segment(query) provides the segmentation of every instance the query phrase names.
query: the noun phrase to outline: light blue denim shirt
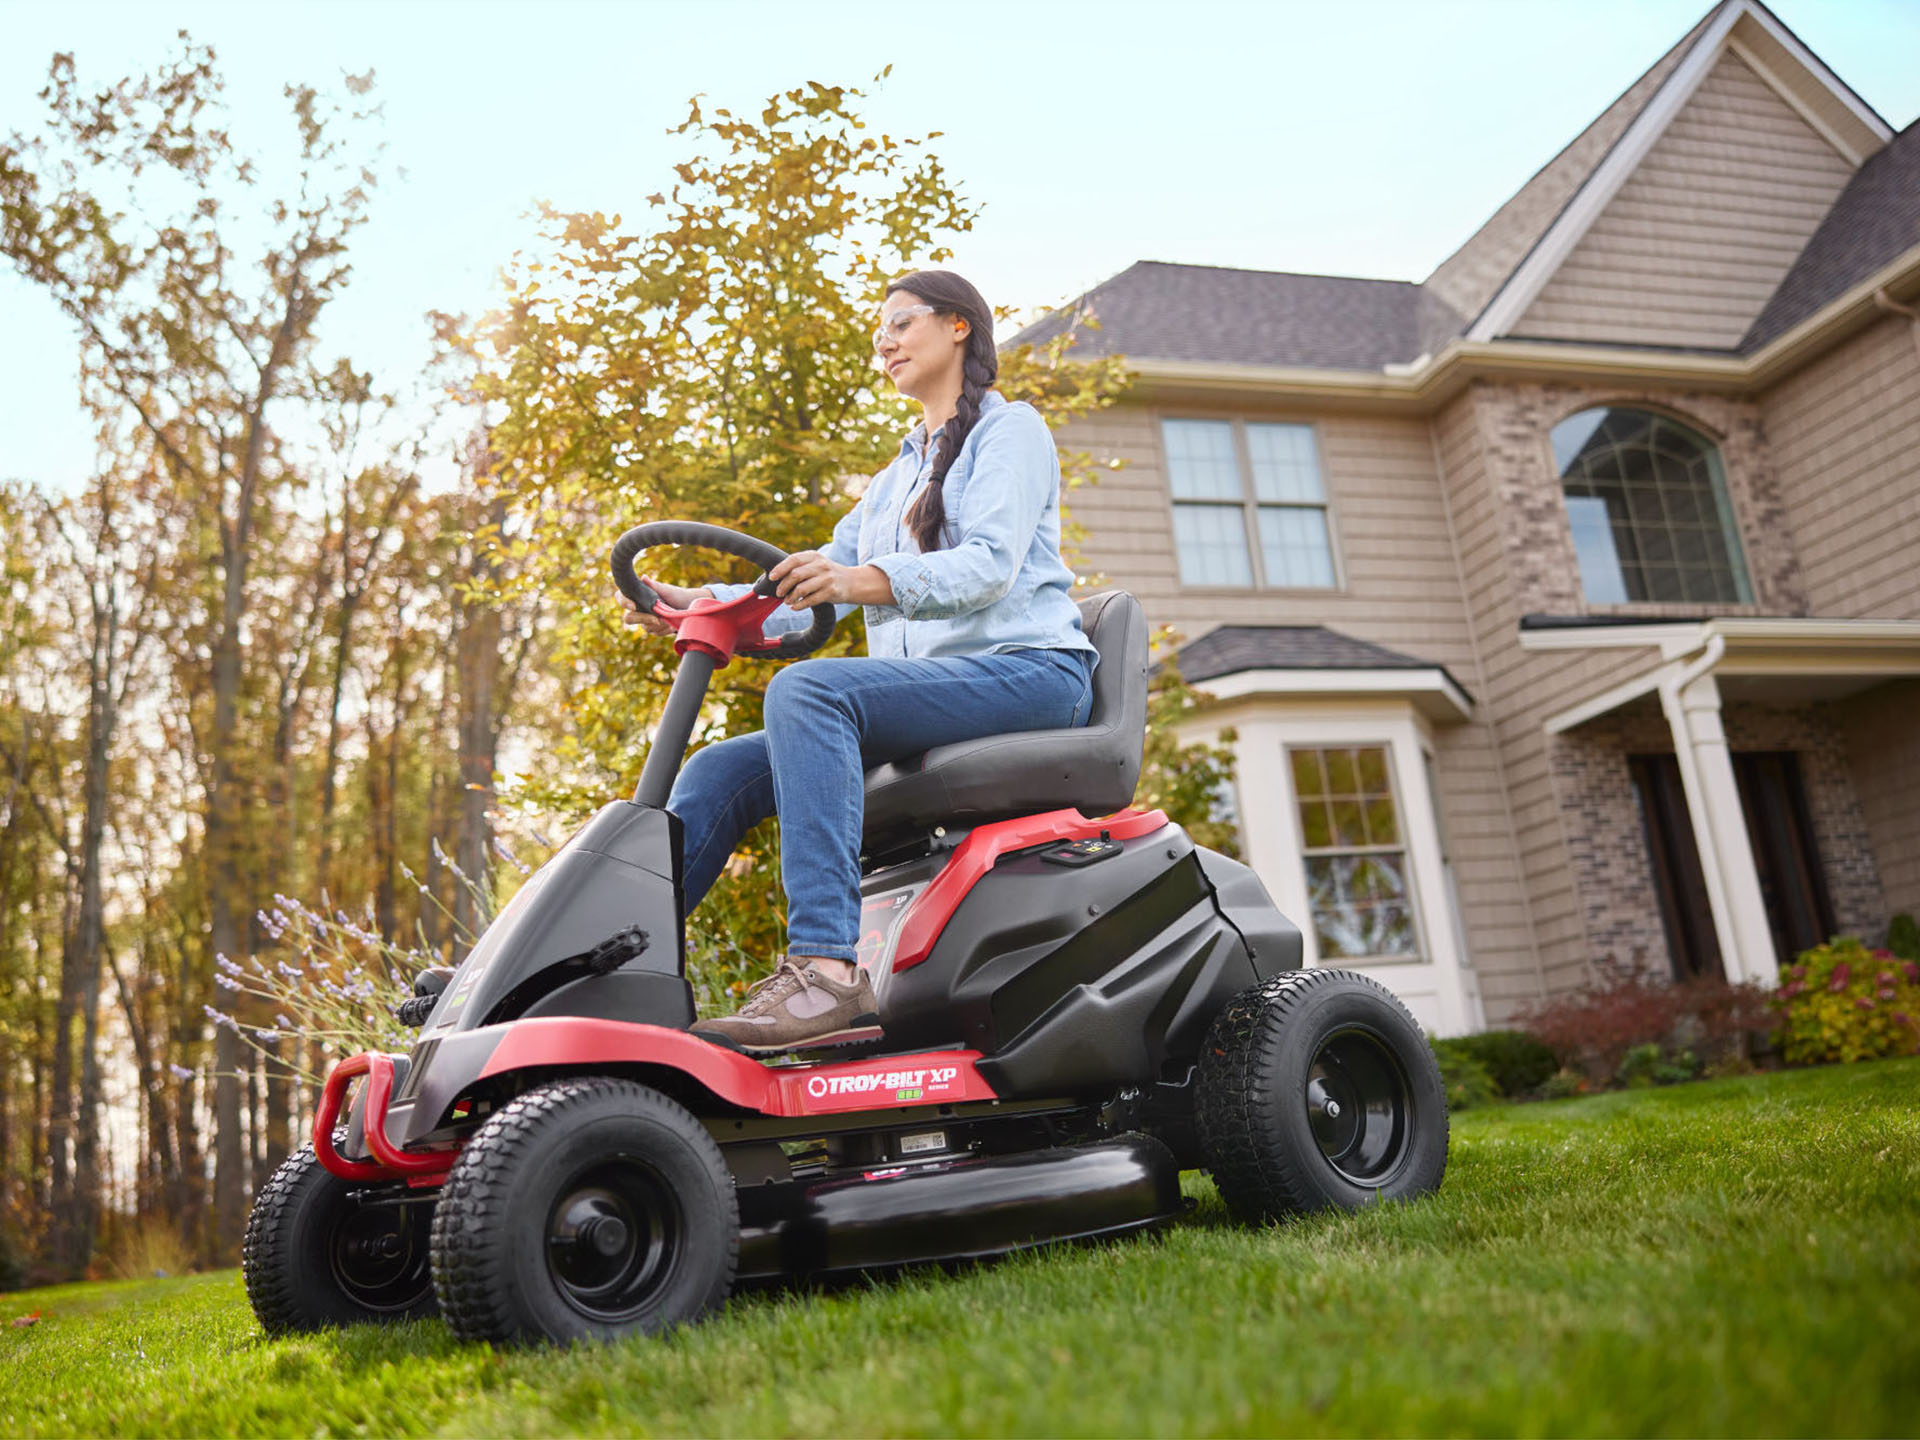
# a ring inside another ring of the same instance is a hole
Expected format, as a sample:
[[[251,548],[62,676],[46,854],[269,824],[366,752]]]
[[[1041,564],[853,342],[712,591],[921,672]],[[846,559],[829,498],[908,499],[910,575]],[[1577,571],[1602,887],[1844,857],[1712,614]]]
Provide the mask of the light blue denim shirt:
[[[896,604],[865,607],[869,655],[880,658],[933,657],[1036,648],[1093,651],[1070,593],[1073,575],[1060,556],[1059,463],[1052,436],[1036,410],[990,391],[983,397],[978,418],[944,479],[945,522],[942,548],[922,554],[911,535],[907,519],[932,470],[931,447],[921,425],[906,437],[895,460],[873,478],[861,500],[839,521],[822,553],[841,566],[874,565],[888,575]],[[782,607],[766,619],[764,633],[772,635],[809,626],[811,615]],[[747,585],[713,584],[712,594],[726,601],[747,592]]]

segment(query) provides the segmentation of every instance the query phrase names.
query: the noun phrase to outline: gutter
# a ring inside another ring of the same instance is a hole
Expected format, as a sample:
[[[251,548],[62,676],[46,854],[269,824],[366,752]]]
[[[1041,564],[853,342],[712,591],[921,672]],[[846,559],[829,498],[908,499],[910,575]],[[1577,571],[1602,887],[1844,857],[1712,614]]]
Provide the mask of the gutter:
[[[1531,378],[1609,383],[1670,383],[1726,393],[1757,391],[1777,382],[1882,313],[1920,315],[1893,297],[1920,295],[1920,245],[1914,246],[1749,356],[1702,354],[1511,339],[1478,341],[1455,338],[1438,353],[1401,369],[1344,371],[1325,368],[1146,358],[1130,358],[1128,367],[1145,389],[1171,394],[1214,391],[1257,394],[1269,399],[1334,400],[1364,408],[1435,410],[1477,378]],[[1920,319],[1916,319],[1915,342],[1920,347]]]
[[[1920,310],[1894,301],[1885,286],[1874,290],[1873,300],[1876,307],[1886,312],[1906,317],[1910,323],[1910,328],[1917,354],[1920,354]]]

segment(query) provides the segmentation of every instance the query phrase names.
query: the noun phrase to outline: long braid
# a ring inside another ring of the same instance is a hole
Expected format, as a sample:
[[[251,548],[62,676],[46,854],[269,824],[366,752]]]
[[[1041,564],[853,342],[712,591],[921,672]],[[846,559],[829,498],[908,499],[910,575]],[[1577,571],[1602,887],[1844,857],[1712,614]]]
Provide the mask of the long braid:
[[[975,342],[983,333],[977,325],[968,336],[962,375],[962,387],[954,413],[942,429],[939,449],[927,486],[908,518],[911,534],[923,554],[940,548],[945,522],[944,479],[978,419],[980,402],[997,377],[997,354],[988,333],[984,345]]]

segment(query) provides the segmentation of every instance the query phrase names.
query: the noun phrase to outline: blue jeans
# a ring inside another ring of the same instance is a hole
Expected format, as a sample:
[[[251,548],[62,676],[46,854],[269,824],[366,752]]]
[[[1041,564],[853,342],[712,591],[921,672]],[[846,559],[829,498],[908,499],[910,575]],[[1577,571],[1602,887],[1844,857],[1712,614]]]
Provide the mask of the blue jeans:
[[[686,760],[667,805],[684,823],[684,893],[689,911],[703,898],[746,831],[772,814],[780,815],[783,883],[788,901],[788,947],[790,954],[855,960],[860,918],[859,869],[866,769],[940,746],[1002,733],[1084,726],[1090,709],[1092,654],[1084,651],[1022,649],[998,653],[930,658],[825,658],[795,662],[776,673],[765,695],[765,729],[708,745]]]

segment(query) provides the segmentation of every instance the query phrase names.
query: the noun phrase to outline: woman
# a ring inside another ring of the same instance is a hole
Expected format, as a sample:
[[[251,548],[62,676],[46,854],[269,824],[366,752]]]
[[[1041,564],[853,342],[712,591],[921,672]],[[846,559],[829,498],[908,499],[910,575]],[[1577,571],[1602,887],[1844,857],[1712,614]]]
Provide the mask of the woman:
[[[899,391],[918,402],[924,417],[820,551],[795,552],[769,573],[790,608],[768,619],[766,632],[806,626],[813,605],[866,606],[869,657],[809,659],[779,669],[765,693],[765,730],[709,745],[689,757],[667,802],[685,825],[685,892],[689,909],[703,898],[744,833],[772,813],[780,816],[789,952],[735,1015],[700,1022],[693,1032],[754,1054],[829,1042],[877,1022],[872,984],[855,963],[860,921],[859,866],[866,769],[938,746],[1000,733],[1084,725],[1089,711],[1095,651],[1082,631],[1059,546],[1059,467],[1051,435],[1035,410],[998,395],[991,312],[973,285],[951,272],[923,270],[890,285],[874,339],[877,356]],[[703,595],[734,599],[748,586],[675,587],[647,577],[668,604],[681,609]],[[670,627],[622,599],[626,622],[663,635]]]

